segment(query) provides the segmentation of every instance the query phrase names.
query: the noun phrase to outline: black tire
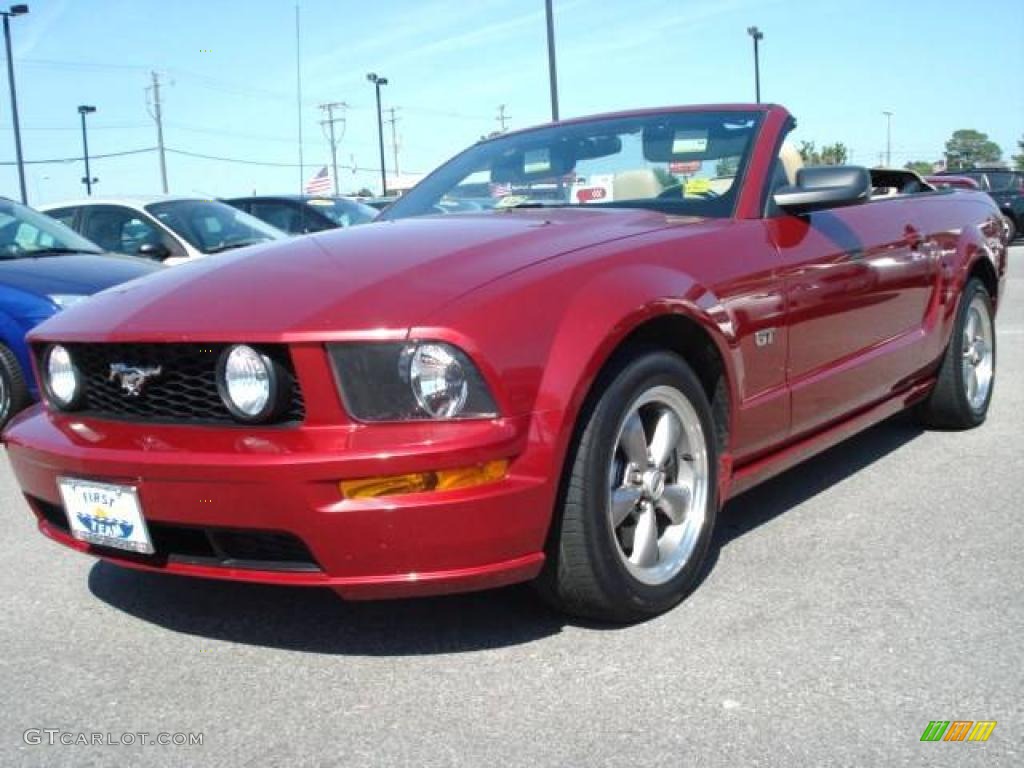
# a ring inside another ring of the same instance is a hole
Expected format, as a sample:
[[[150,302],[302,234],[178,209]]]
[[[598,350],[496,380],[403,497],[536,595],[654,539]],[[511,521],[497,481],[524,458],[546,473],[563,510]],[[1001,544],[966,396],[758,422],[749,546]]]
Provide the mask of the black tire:
[[[1008,243],[1013,243],[1020,232],[1020,230],[1014,218],[1010,216],[1004,216],[1008,227]]]
[[[10,419],[28,405],[30,401],[27,387],[22,370],[14,354],[6,345],[0,344],[0,429],[4,428]]]
[[[602,377],[581,416],[566,464],[556,515],[549,538],[545,568],[537,584],[541,595],[558,609],[581,617],[614,622],[635,622],[666,611],[681,601],[698,583],[711,538],[718,503],[716,429],[708,399],[696,375],[682,358],[664,351],[644,351],[622,360]],[[657,387],[670,387],[686,398],[698,419],[705,449],[707,482],[704,505],[691,505],[704,515],[702,525],[694,525],[695,542],[689,556],[676,574],[661,584],[644,583],[629,571],[610,517],[609,469],[615,459],[621,425],[643,395]]]
[[[995,384],[996,362],[996,339],[994,331],[992,299],[983,282],[976,278],[970,278],[961,295],[951,337],[941,362],[936,383],[929,396],[920,406],[917,411],[918,418],[925,427],[938,429],[963,430],[977,427],[985,421]],[[965,330],[970,308],[975,301],[985,308],[991,331],[991,382],[982,403],[971,406],[964,375]]]

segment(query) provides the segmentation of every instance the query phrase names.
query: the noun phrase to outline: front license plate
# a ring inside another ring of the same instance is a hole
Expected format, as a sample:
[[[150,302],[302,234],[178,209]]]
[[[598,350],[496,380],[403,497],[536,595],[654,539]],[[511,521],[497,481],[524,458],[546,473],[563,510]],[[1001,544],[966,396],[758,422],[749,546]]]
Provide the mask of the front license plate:
[[[132,486],[116,485],[72,478],[57,478],[73,538],[98,545],[118,548],[150,555],[154,550],[142,513],[136,489]]]

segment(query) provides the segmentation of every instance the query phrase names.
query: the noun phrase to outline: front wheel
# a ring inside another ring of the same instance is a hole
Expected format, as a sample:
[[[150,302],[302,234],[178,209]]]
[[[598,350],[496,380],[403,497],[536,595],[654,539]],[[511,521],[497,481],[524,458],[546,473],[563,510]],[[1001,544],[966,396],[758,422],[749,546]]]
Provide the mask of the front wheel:
[[[6,345],[0,344],[0,429],[6,426],[7,422],[30,402],[30,398],[21,368],[14,354]]]
[[[944,429],[968,429],[980,425],[986,418],[995,382],[996,362],[996,344],[991,297],[983,283],[977,278],[971,278],[962,293],[952,334],[940,367],[936,385],[919,410],[920,418],[926,426]]]
[[[696,585],[710,541],[717,505],[717,457],[711,408],[699,380],[682,358],[666,352],[649,352],[621,365],[585,413],[564,482],[559,513],[554,524],[546,567],[540,582],[542,594],[569,613],[610,621],[635,621],[663,612],[682,600]]]

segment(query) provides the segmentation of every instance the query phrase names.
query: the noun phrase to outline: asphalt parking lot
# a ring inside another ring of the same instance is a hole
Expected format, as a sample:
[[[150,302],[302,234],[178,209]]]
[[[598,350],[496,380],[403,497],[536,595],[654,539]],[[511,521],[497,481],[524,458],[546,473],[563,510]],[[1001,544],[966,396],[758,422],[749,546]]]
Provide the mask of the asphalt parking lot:
[[[4,532],[0,674],[0,765],[94,764],[347,766],[940,765],[1024,765],[1024,602],[1021,585],[1024,544],[1024,246],[1016,246],[998,323],[998,380],[988,423],[972,433],[925,433],[903,416],[885,423],[731,503],[722,516],[707,579],[685,604],[656,620],[625,628],[593,627],[566,621],[541,607],[527,588],[417,601],[345,604],[326,592],[204,582],[130,572],[66,551],[37,534],[5,460],[0,460],[0,528]],[[25,744],[26,729],[111,733],[203,733],[203,746]],[[988,743],[921,743],[921,735],[930,720],[996,720]]]

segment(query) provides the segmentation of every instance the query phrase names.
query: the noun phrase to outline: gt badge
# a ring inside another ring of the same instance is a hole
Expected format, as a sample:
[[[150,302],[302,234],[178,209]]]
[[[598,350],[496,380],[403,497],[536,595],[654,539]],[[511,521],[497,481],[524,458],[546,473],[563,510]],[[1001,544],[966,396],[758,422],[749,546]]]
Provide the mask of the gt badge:
[[[755,343],[757,347],[764,347],[774,342],[775,334],[775,328],[765,328],[755,332]]]

